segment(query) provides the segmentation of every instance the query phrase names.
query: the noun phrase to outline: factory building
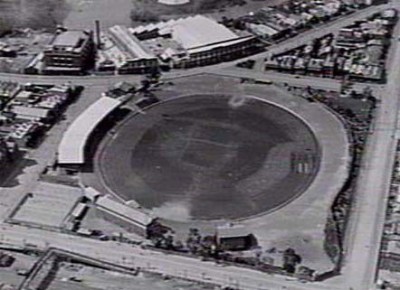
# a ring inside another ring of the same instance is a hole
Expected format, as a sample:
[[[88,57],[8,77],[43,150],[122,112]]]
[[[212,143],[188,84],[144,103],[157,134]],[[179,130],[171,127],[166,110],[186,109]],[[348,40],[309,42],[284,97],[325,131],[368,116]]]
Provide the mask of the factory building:
[[[201,15],[195,16],[151,24],[130,29],[130,32],[140,40],[143,46],[147,47],[150,51],[164,62],[175,68],[184,68],[214,64],[220,62],[238,58],[252,54],[260,50],[259,42],[254,36],[250,35],[239,36],[231,30],[212,19]]]
[[[158,61],[157,57],[144,47],[136,37],[129,32],[128,28],[117,25],[108,29],[108,34],[101,37],[101,49],[98,53],[98,58],[96,64],[97,71],[115,71],[119,74],[135,74],[148,73],[158,69]]]
[[[85,71],[93,66],[95,54],[95,49],[93,37],[93,33],[86,31],[77,31],[72,30],[68,31],[63,31],[57,33],[48,47],[43,51],[43,61],[44,67],[42,72],[45,74],[83,74]]]
[[[117,25],[110,28],[106,34],[102,34],[101,41],[101,48],[98,53],[96,67],[98,71],[105,71],[116,72],[120,74],[139,73],[146,73],[153,72],[161,66],[176,68],[185,68],[208,65],[243,57],[260,51],[261,47],[256,37],[248,34],[240,36],[214,20],[204,16],[195,16],[151,24],[134,28],[129,28]]]

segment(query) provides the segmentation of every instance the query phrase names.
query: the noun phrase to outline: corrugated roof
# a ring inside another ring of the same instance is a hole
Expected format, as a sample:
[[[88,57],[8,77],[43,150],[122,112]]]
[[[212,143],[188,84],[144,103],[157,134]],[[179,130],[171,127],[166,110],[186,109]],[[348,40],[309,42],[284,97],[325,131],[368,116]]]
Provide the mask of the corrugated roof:
[[[155,29],[159,29],[161,34],[171,33],[173,39],[177,41],[186,49],[190,49],[211,44],[234,40],[240,37],[224,26],[212,19],[201,15],[197,15],[184,18],[182,18],[165,22],[161,22],[144,26],[140,26],[131,30],[134,33],[141,33],[145,31],[150,31]]]
[[[144,226],[148,226],[153,222],[154,218],[144,212],[121,203],[113,200],[107,196],[102,196],[97,199],[96,206],[103,208],[113,214],[126,218],[139,225]]]
[[[236,39],[238,36],[230,30],[224,26],[211,19],[201,15],[197,15],[197,16],[186,18],[172,26],[172,34],[173,38],[180,42],[185,49],[189,49],[214,43],[227,41]]]
[[[78,203],[76,207],[74,209],[71,214],[71,216],[76,217],[74,218],[81,216],[84,211],[86,210],[87,206],[85,203]]]
[[[21,117],[25,116],[28,117],[37,118],[39,119],[48,117],[50,110],[46,108],[33,107],[21,106],[13,106],[10,111],[20,116]]]
[[[58,164],[81,164],[85,163],[84,152],[85,145],[90,135],[100,121],[104,119],[108,114],[121,104],[119,100],[107,97],[102,97],[86,109],[81,115],[77,117],[64,134],[58,149]]]
[[[254,38],[253,36],[244,36],[246,37],[237,38],[233,40],[220,43],[217,43],[209,45],[198,47],[191,49],[188,50],[188,53],[191,54],[200,52],[205,51],[211,50],[219,47],[223,47],[232,45],[247,41]]]
[[[143,59],[152,59],[156,57],[144,48],[140,43],[140,41],[132,34],[130,32],[126,27],[118,25],[109,28],[109,32],[112,37],[113,42],[117,45],[119,50],[123,52],[125,58],[138,59],[136,58]]]

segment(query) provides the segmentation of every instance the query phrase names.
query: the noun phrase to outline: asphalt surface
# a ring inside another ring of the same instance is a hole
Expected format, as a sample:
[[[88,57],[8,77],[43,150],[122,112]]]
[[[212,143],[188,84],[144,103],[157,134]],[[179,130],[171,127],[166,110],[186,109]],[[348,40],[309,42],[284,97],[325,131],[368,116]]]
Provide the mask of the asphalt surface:
[[[306,124],[286,110],[259,100],[237,96],[199,95],[173,99],[159,104],[141,114],[131,116],[118,131],[106,140],[97,156],[101,174],[109,188],[126,200],[133,199],[145,208],[156,209],[160,213],[178,208],[184,213],[180,218],[183,222],[188,218],[195,220],[226,219],[237,219],[270,211],[292,200],[304,191],[315,177],[319,164],[319,147],[313,134]]]
[[[369,140],[362,170],[358,185],[355,205],[348,233],[348,244],[343,273],[346,279],[347,287],[355,290],[376,289],[374,283],[377,276],[380,246],[384,226],[387,201],[397,141],[400,136],[399,132],[400,88],[400,74],[398,67],[400,60],[400,48],[398,40],[400,36],[400,24],[398,23],[393,33],[392,46],[387,59],[387,70],[388,80],[386,86],[380,93],[381,104],[376,118],[374,131]],[[393,7],[400,8],[400,1],[392,1]]]
[[[211,262],[205,262],[200,259],[182,256],[165,254],[135,246],[109,241],[102,241],[74,236],[62,233],[50,232],[37,229],[18,226],[2,225],[0,228],[0,241],[5,244],[14,245],[18,247],[24,247],[28,242],[33,246],[43,250],[50,246],[56,247],[97,259],[114,263],[128,267],[139,267],[146,271],[187,279],[194,281],[213,283],[227,287],[234,287],[235,289],[258,290],[307,290],[311,289],[318,290],[324,289],[335,290],[343,290],[343,288],[333,286],[328,288],[321,283],[303,284],[294,281],[287,280],[283,277],[269,275],[265,273],[244,268],[232,266],[225,266]]]

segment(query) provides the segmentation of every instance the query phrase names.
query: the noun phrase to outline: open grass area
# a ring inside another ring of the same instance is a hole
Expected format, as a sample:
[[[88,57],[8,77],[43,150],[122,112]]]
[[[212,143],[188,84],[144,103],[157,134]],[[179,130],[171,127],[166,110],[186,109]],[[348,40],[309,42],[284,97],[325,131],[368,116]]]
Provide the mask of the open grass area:
[[[234,219],[254,215],[274,209],[291,200],[303,192],[313,179],[317,171],[319,160],[318,146],[313,134],[304,123],[288,112],[277,107],[254,99],[244,99],[240,105],[229,96],[213,95],[197,95],[189,97],[175,99],[157,105],[146,111],[146,115],[132,115],[124,124],[102,152],[99,162],[106,184],[126,200],[133,199],[147,209],[159,209],[160,213],[172,204],[186,202],[192,219],[212,220],[224,218]]]

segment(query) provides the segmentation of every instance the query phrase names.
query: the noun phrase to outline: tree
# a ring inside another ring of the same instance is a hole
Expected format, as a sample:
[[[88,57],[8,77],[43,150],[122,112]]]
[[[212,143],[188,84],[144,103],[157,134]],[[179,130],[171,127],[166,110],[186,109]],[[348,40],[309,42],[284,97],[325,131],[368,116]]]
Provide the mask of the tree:
[[[283,254],[283,269],[288,273],[295,273],[296,265],[300,263],[301,263],[301,257],[297,254],[296,253],[294,249],[290,248],[289,248],[285,250]]]
[[[196,253],[200,250],[201,246],[200,241],[201,243],[201,235],[199,234],[199,230],[195,228],[190,228],[189,231],[188,237],[186,241],[186,244],[191,253],[195,254]]]
[[[174,239],[172,235],[167,235],[164,239],[165,244],[165,248],[168,250],[173,250],[174,248]]]

